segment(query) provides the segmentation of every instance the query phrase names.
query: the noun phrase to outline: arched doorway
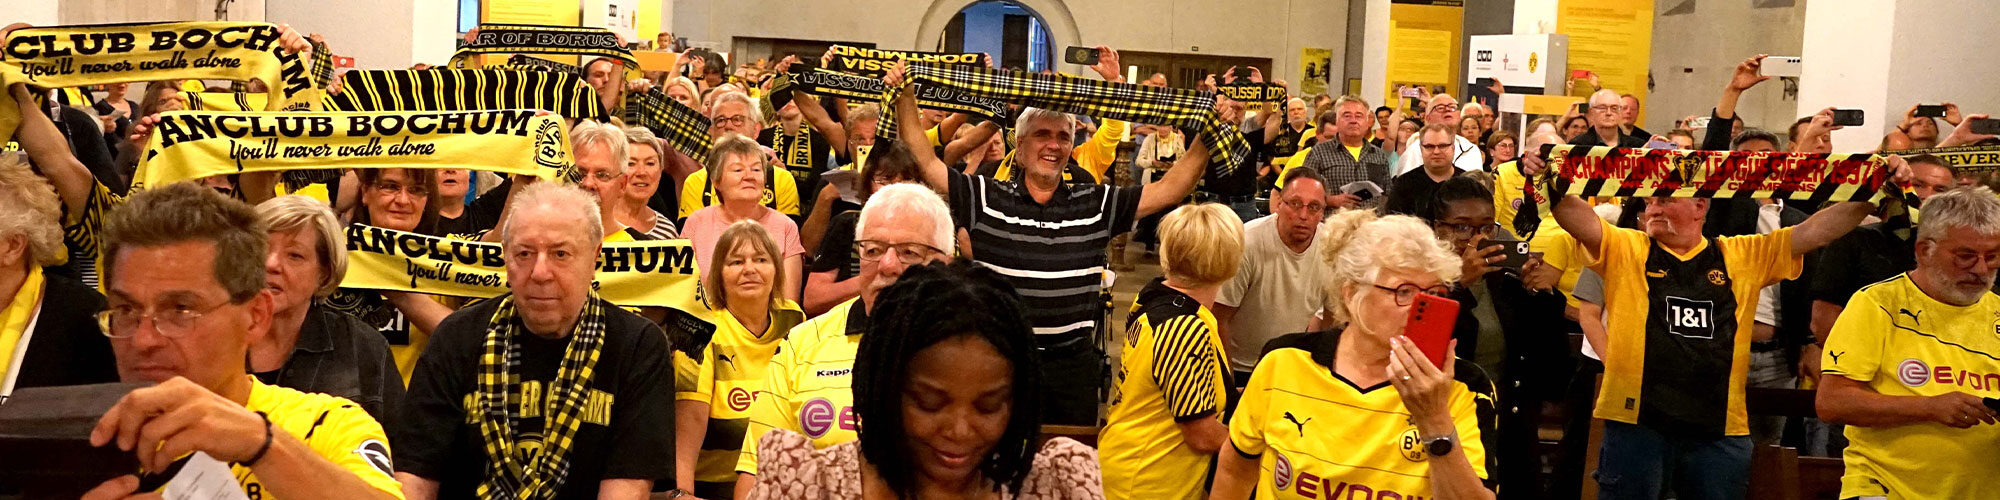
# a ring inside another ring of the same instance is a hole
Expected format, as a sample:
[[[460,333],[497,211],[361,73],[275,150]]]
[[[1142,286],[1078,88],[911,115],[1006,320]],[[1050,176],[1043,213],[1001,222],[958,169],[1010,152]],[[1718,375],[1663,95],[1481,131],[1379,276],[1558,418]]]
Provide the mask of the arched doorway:
[[[1063,63],[1059,56],[1063,47],[1078,44],[1079,36],[1073,18],[1063,0],[934,0],[919,29],[915,46],[923,50],[936,50],[948,52],[983,52],[993,55],[1000,66],[1039,71],[1045,69],[1073,72],[1079,69]]]

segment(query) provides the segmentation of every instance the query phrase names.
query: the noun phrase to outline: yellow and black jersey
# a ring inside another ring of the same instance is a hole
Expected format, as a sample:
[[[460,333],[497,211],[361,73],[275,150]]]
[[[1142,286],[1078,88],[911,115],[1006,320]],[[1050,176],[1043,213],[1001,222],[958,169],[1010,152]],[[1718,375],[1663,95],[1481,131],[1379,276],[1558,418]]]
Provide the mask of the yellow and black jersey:
[[[1271,349],[1256,366],[1230,421],[1230,441],[1236,453],[1259,461],[1256,499],[1432,498],[1429,455],[1422,447],[1419,432],[1398,391],[1387,381],[1364,388],[1332,372],[1340,334],[1338,330],[1287,335],[1271,341]],[[1456,360],[1450,410],[1464,457],[1490,488],[1495,482],[1496,462],[1491,454],[1497,421],[1493,386],[1482,370],[1461,358]]]
[[[818,449],[856,440],[857,425],[851,387],[854,362],[862,335],[870,324],[863,304],[857,297],[837,306],[827,313],[813,318],[793,328],[779,344],[768,365],[762,389],[753,396],[747,430],[743,435],[735,471],[757,474],[756,444],[765,433],[777,427],[807,435]]]
[[[1832,328],[1822,354],[1822,372],[1862,382],[1879,395],[1925,398],[1958,391],[1984,398],[2000,398],[2000,297],[1986,292],[1975,305],[1960,307],[1933,300],[1906,274],[1862,288],[1851,299]],[[1889,427],[1848,426],[1845,431],[1850,443],[1845,450],[1841,498],[1880,496],[1895,499],[1986,498],[1991,478],[2000,477],[2000,461],[1992,452],[2000,447],[2000,426],[1979,425],[1959,430],[1933,422]]]
[[[1106,499],[1141,499],[1205,498],[1204,484],[1211,471],[1213,457],[1190,449],[1177,424],[1212,417],[1223,411],[1230,385],[1229,372],[1223,368],[1224,349],[1212,314],[1191,297],[1165,285],[1163,278],[1156,278],[1139,293],[1129,320],[1105,425],[1098,444]]]
[[[815,176],[827,168],[832,149],[831,141],[817,131],[802,125],[796,133],[786,134],[780,126],[771,126],[760,131],[757,138],[758,143],[775,151],[788,171],[796,178],[803,179]]]
[[[1603,277],[1608,346],[1600,346],[1605,371],[1594,416],[1684,435],[1711,436],[1747,436],[1748,430],[1744,399],[1755,309],[1763,287],[1800,276],[1802,259],[1792,253],[1791,227],[1766,234],[1705,239],[1686,255],[1678,255],[1658,245],[1645,233],[1599,221],[1603,236],[1590,267]]]
[[[252,377],[252,390],[245,406],[248,410],[265,412],[274,428],[288,433],[302,441],[321,457],[358,477],[379,493],[387,493],[401,500],[404,496],[394,475],[388,439],[381,425],[358,405],[345,399],[322,394],[306,393],[287,388],[263,384]],[[241,465],[232,465],[232,471],[248,497],[254,500],[283,500],[265,489],[251,469]]]
[[[804,321],[804,314],[797,304],[787,300],[771,310],[768,326],[761,332],[752,332],[726,310],[711,310],[711,320],[717,327],[711,340],[692,358],[682,351],[675,351],[676,379],[687,379],[685,386],[677,380],[676,399],[680,401],[697,401],[710,406],[706,433],[696,469],[696,496],[704,498],[731,498],[737,474],[736,468],[755,395],[762,389],[766,376],[766,369],[785,334]]]
[[[112,208],[122,204],[126,198],[112,192],[109,188],[100,182],[93,181],[90,193],[81,209],[63,214],[62,225],[64,233],[64,243],[70,251],[68,264],[87,286],[101,290],[99,279],[104,265],[101,254],[101,230],[106,216]]]
[[[761,203],[788,216],[796,218],[800,215],[800,206],[797,182],[790,171],[781,168],[768,170],[764,187]],[[679,196],[679,218],[684,219],[701,209],[718,204],[721,200],[716,197],[706,169],[694,171],[682,184]]]

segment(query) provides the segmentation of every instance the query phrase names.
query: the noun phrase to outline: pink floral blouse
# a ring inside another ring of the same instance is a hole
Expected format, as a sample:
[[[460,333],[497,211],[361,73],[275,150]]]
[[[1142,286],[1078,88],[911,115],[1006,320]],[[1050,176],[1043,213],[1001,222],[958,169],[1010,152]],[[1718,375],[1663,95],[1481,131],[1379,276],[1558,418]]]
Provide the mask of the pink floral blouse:
[[[755,500],[862,500],[862,459],[858,442],[848,442],[816,451],[808,437],[787,430],[777,429],[766,434],[758,443],[759,475],[749,498]],[[1067,437],[1049,440],[1034,457],[1031,470],[1024,479],[1020,493],[1001,491],[1001,498],[1028,500],[1103,500],[1100,473],[1095,450]]]

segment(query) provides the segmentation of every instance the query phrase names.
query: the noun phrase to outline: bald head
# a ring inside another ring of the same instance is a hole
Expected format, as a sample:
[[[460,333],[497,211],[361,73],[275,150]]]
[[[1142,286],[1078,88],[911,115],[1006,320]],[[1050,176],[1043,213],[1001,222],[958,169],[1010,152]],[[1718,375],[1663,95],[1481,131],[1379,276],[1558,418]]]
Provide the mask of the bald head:
[[[1460,115],[1459,101],[1449,94],[1437,94],[1427,103],[1424,115],[1425,124],[1434,123],[1442,123],[1455,129],[1459,121]]]
[[[1587,117],[1590,124],[1602,135],[1611,135],[1616,134],[1615,128],[1623,124],[1624,119],[1622,98],[1618,93],[1607,89],[1597,91],[1590,96]]]

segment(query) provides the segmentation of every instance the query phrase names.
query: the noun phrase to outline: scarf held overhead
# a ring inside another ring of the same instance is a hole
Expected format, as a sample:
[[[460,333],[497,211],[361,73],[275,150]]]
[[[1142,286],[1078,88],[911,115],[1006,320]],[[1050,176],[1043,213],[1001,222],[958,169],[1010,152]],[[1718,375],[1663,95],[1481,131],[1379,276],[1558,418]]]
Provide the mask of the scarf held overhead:
[[[352,288],[413,292],[457,297],[484,298],[503,295],[508,292],[501,244],[444,238],[356,224],[347,227],[349,267],[341,286]],[[598,259],[595,288],[606,300],[625,307],[663,307],[686,312],[704,312],[693,247],[687,239],[604,243]]]
[[[1280,104],[1288,98],[1286,88],[1262,83],[1236,83],[1216,87],[1218,94],[1246,104],[1251,110],[1275,111],[1280,109]]]
[[[451,62],[452,67],[461,67],[470,56],[490,54],[541,54],[582,56],[586,58],[604,57],[619,61],[627,68],[638,68],[637,61],[614,33],[607,29],[564,26],[515,24],[487,24],[481,23],[475,37],[453,55]]]
[[[919,87],[936,86],[966,94],[1066,113],[1138,123],[1166,125],[1197,132],[1210,153],[1210,169],[1220,175],[1228,175],[1237,162],[1250,152],[1249,145],[1232,124],[1224,123],[1214,109],[1216,98],[1213,93],[1085,79],[1061,74],[1035,74],[986,68],[915,63],[908,67],[909,78]],[[883,95],[883,117],[878,126],[878,138],[895,138],[894,98],[899,89],[891,89]]]
[[[430,69],[426,70],[380,70],[348,71],[341,77],[342,91],[328,99],[327,109],[342,111],[455,111],[521,109],[547,110],[567,118],[594,119],[604,116],[606,111],[592,89],[577,74],[560,72],[488,69]]]
[[[919,62],[952,65],[985,66],[985,55],[980,53],[950,53],[886,50],[838,45],[829,48],[828,69],[839,72],[879,79],[899,60],[906,60],[912,63]]]
[[[555,178],[574,169],[565,125],[559,117],[532,110],[499,110],[495,111],[440,112],[308,113],[260,112],[221,113],[176,111],[162,114],[136,172],[133,189],[217,175],[249,172],[336,168],[399,168],[464,169]]]
[[[771,106],[765,110],[768,116],[775,116],[776,109],[782,108],[792,100],[792,95],[786,90],[807,92],[813,95],[867,101],[878,99],[885,92],[885,85],[881,79],[853,75],[818,69],[776,76],[770,96],[762,100]],[[957,113],[973,113],[999,123],[1009,123],[1009,107],[1005,102],[937,86],[919,87],[916,95],[918,107]]]
[[[647,92],[626,94],[625,123],[649,129],[675,149],[698,163],[705,163],[712,145],[712,139],[709,134],[712,122],[698,111],[667,96],[662,88],[656,87]],[[774,117],[775,113],[765,116]]]
[[[1514,228],[1523,235],[1531,235],[1542,214],[1548,214],[1556,197],[1570,195],[1585,197],[1765,198],[1801,200],[1820,203],[1854,201],[1888,204],[1888,222],[1908,221],[1900,189],[1887,181],[1891,175],[1882,156],[1867,154],[1833,154],[1613,148],[1558,145],[1549,149],[1547,169],[1527,186],[1526,198],[1532,202],[1513,221]]]

